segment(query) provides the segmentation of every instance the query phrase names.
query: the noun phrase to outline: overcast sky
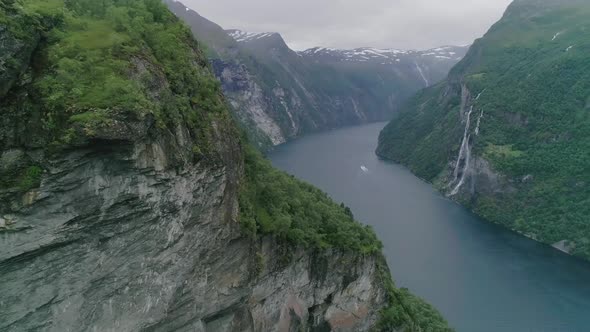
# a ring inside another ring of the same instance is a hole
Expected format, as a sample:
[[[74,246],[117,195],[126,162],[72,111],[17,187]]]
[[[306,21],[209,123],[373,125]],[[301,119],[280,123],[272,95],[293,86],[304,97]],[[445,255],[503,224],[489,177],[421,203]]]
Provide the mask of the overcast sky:
[[[352,48],[368,46],[383,48],[416,49],[424,49],[444,45],[459,45],[468,44],[485,33],[490,26],[501,17],[511,0],[179,0],[202,15],[227,29],[234,28],[252,32],[279,32],[293,49],[300,50],[317,46],[340,48]]]

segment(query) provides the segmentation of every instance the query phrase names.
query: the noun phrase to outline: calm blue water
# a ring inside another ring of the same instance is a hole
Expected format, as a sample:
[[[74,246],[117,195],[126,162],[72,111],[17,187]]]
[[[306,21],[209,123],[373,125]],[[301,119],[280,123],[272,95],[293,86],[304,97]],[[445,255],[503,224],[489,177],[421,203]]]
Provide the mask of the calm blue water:
[[[590,264],[566,255],[497,226],[484,222],[461,207],[443,198],[429,184],[422,182],[401,166],[378,160],[374,153],[378,134],[384,124],[373,124],[309,136],[279,147],[269,156],[275,166],[315,185],[327,192],[338,202],[342,202],[351,207],[357,218],[373,227],[385,245],[385,253],[398,286],[406,287],[438,308],[458,332],[586,332],[590,331]],[[369,171],[360,170],[364,165]]]

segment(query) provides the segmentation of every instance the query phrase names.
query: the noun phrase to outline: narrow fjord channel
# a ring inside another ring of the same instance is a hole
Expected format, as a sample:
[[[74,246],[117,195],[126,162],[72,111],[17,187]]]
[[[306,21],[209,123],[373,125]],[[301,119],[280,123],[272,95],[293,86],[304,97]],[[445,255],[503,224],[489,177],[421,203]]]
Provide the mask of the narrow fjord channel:
[[[590,330],[590,264],[562,253],[497,226],[483,221],[456,204],[445,199],[431,187],[400,166],[379,160],[374,153],[378,135],[384,124],[371,124],[309,136],[279,147],[269,156],[275,166],[323,189],[338,202],[342,202],[351,207],[357,219],[373,227],[384,244],[384,250],[398,286],[408,288],[434,305],[458,332],[544,332],[584,332]]]

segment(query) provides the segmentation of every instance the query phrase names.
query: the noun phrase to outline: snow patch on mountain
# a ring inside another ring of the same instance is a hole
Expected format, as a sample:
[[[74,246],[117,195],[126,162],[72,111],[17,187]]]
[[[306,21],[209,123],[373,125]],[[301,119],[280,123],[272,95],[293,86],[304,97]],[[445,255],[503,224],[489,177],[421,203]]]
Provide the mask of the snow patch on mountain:
[[[321,57],[332,60],[343,62],[361,62],[374,61],[383,64],[389,64],[398,63],[405,59],[418,57],[422,57],[443,60],[459,60],[463,57],[457,54],[461,49],[465,49],[466,47],[445,46],[423,51],[373,48],[369,47],[350,49],[340,49],[320,47],[316,47],[302,51],[297,53],[304,57]]]
[[[304,56],[309,56],[318,55],[342,58],[343,60],[350,59],[362,60],[379,59],[395,59],[397,55],[409,53],[405,51],[394,49],[362,48],[350,49],[340,49],[320,47],[316,47],[298,53]]]
[[[229,36],[233,38],[236,42],[248,42],[265,38],[277,35],[277,33],[271,32],[255,33],[251,32],[247,32],[239,30],[227,30]]]

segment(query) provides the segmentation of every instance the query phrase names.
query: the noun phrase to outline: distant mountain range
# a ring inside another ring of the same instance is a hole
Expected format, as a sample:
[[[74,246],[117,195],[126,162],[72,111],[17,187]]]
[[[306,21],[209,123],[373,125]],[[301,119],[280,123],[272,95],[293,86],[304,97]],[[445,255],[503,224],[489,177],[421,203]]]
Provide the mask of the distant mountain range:
[[[332,61],[365,62],[374,62],[385,65],[398,63],[404,60],[414,60],[418,57],[445,60],[461,60],[465,53],[465,47],[457,46],[446,46],[424,51],[409,51],[393,49],[380,49],[367,47],[363,48],[349,49],[351,50],[318,47],[312,48],[299,53],[300,55],[311,58]]]
[[[318,47],[299,52],[290,49],[280,34],[271,32],[254,33],[237,30],[226,30],[201,16],[178,1],[166,0],[171,10],[189,24],[195,37],[207,45],[215,73],[221,82],[225,94],[241,123],[248,131],[252,140],[263,150],[282,143],[306,133],[349,125],[388,120],[397,112],[402,104],[416,92],[445,78],[449,71],[467,52],[468,46],[447,46],[424,51],[407,51],[392,49],[361,48],[345,50]]]
[[[385,67],[394,66],[401,68],[415,67],[414,74],[419,74],[414,79],[424,82],[424,88],[441,80],[448,74],[449,66],[461,60],[467,51],[468,46],[445,46],[423,51],[390,49],[381,49],[368,47],[352,49],[340,49],[317,47],[297,53],[307,59],[316,63],[335,65],[346,63],[358,63],[362,65],[381,65]]]

